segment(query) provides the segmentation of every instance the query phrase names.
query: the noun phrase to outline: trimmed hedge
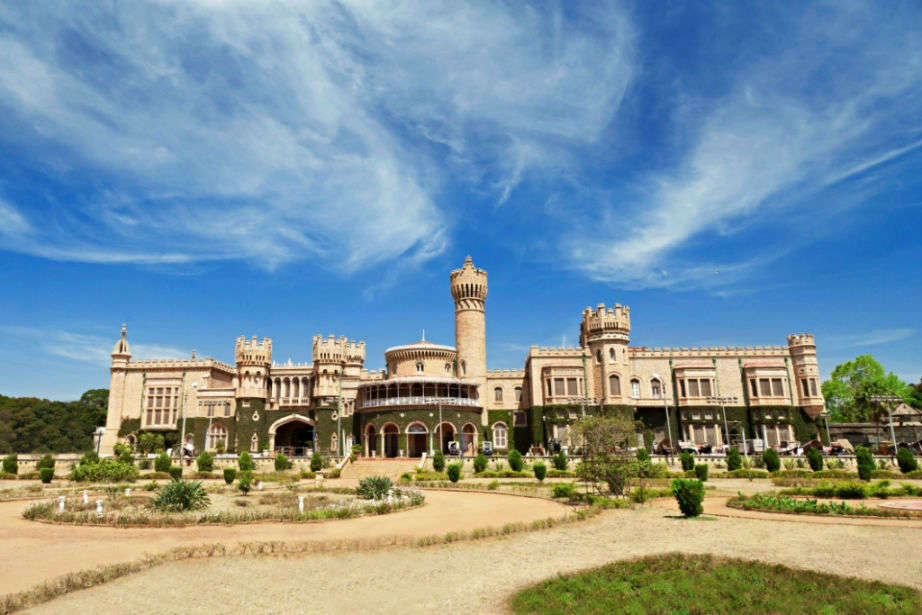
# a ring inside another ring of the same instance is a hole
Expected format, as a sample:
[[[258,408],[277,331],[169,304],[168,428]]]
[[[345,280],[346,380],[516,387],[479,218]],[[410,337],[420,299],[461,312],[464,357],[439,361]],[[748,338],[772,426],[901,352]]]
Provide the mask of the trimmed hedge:
[[[40,467],[39,471],[41,482],[46,484],[50,483],[54,475],[54,467]]]
[[[704,496],[704,487],[702,482],[698,480],[688,479],[674,479],[671,486],[673,495],[676,499],[682,514],[686,517],[695,517],[700,515],[703,511],[702,503]]]
[[[770,472],[775,472],[779,470],[781,466],[780,458],[778,454],[774,449],[769,448],[762,452],[762,458],[766,468]]]
[[[733,471],[741,469],[742,465],[742,458],[740,452],[735,448],[731,448],[727,455],[727,471]]]
[[[454,463],[447,466],[447,472],[449,480],[454,483],[458,482],[461,476],[461,471],[462,467],[460,463]]]
[[[918,469],[918,464],[911,450],[906,447],[899,447],[897,454],[897,460],[900,470],[903,474],[907,474]]]
[[[160,454],[155,458],[154,463],[154,470],[157,472],[168,473],[171,466],[171,459],[165,452]]]
[[[859,478],[865,481],[869,481],[875,468],[872,454],[867,447],[859,446],[855,450]]]
[[[534,463],[533,468],[534,474],[538,481],[542,483],[545,478],[547,473],[547,466],[543,463]]]
[[[444,471],[445,467],[445,458],[443,452],[439,450],[435,452],[432,458],[433,466],[434,471],[439,472]]]
[[[708,464],[697,464],[694,469],[697,479],[703,482],[707,481],[708,475]]]
[[[695,463],[692,454],[684,450],[680,455],[680,459],[682,468],[684,472],[693,471]]]

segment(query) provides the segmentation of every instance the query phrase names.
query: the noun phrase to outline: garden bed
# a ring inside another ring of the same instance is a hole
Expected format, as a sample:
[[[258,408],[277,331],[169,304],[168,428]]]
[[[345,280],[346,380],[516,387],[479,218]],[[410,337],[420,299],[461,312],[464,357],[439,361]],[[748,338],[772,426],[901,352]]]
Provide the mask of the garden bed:
[[[789,514],[803,514],[821,516],[859,517],[864,518],[871,517],[909,519],[922,519],[922,511],[916,511],[907,509],[867,507],[863,504],[856,506],[843,501],[822,501],[815,499],[793,497],[775,494],[756,494],[749,496],[740,495],[727,501],[727,506],[731,508],[763,512]]]

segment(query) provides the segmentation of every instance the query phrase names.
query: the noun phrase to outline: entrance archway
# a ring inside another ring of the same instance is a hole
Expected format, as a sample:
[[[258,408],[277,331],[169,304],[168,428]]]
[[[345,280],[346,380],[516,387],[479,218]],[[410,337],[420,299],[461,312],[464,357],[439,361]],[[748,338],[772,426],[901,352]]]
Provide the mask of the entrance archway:
[[[365,433],[365,456],[372,456],[377,450],[377,432],[375,427],[372,423],[366,426]]]
[[[427,450],[427,435],[428,431],[423,424],[418,422],[410,425],[407,429],[407,446],[408,450],[407,455],[410,457],[421,457],[423,453]]]
[[[388,423],[383,428],[383,435],[384,453],[385,457],[398,457],[399,444],[398,440],[399,432],[397,425],[392,423]]]
[[[450,422],[444,422],[437,426],[436,431],[437,439],[440,449],[444,454],[448,454],[448,443],[455,439],[456,429]]]
[[[462,427],[462,433],[461,446],[464,455],[473,455],[476,453],[475,438],[476,429],[472,424],[468,423]]]
[[[287,455],[291,457],[306,457],[311,455],[314,449],[315,429],[309,419],[300,415],[292,415],[279,420],[270,427],[269,434],[273,442],[273,450]]]

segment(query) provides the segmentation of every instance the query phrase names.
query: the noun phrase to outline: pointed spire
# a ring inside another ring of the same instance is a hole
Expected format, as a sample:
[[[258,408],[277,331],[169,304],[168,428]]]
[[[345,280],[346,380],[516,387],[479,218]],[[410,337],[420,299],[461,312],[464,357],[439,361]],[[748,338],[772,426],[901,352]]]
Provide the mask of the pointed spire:
[[[425,328],[422,329],[422,334],[421,341],[426,341],[425,334]]]
[[[127,339],[127,324],[123,323],[121,327],[121,334],[119,339],[116,343],[111,354],[113,358],[122,358],[126,357],[130,358],[131,355],[129,345]]]

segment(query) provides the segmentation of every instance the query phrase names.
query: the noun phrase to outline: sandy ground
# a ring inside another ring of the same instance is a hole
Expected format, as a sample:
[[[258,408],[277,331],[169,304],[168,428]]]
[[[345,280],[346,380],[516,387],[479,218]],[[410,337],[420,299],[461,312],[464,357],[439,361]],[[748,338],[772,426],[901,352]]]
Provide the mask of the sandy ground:
[[[188,613],[229,612],[300,612],[315,613],[370,612],[374,613],[447,612],[489,613],[501,611],[509,595],[519,588],[556,574],[596,566],[617,559],[669,551],[702,552],[782,563],[793,566],[910,585],[922,589],[922,528],[868,523],[805,523],[780,515],[689,520],[678,518],[666,501],[630,511],[610,511],[589,522],[491,540],[417,549],[392,549],[367,553],[346,553],[288,558],[241,558],[192,561],[166,565],[95,588],[74,593],[34,609],[35,613],[85,612]],[[708,498],[705,512],[720,512],[719,499]]]
[[[565,515],[569,508],[548,500],[491,494],[426,491],[426,504],[418,508],[379,516],[301,524],[252,524],[248,525],[126,529],[55,525],[28,521],[21,517],[21,512],[29,503],[23,502],[0,503],[0,595],[22,590],[65,573],[92,568],[98,565],[131,561],[146,553],[157,553],[182,544],[275,540],[319,541],[384,536],[421,536],[493,526],[515,521],[529,521]]]

